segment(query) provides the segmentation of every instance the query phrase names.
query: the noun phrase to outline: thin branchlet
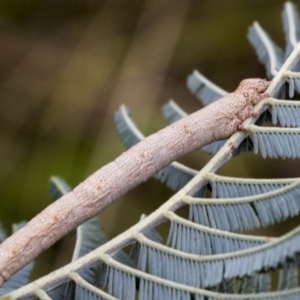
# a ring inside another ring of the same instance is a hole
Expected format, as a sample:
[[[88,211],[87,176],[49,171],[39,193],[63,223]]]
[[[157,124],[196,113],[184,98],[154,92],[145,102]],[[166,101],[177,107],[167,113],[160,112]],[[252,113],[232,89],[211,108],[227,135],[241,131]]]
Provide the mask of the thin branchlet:
[[[76,227],[97,214],[126,192],[151,177],[158,171],[183,155],[200,148],[214,141],[227,138],[242,128],[243,120],[256,115],[253,112],[253,106],[268,96],[265,91],[271,82],[261,79],[247,79],[242,81],[236,90],[217,101],[198,111],[178,121],[151,135],[122,154],[112,162],[104,166],[86,179],[70,192],[49,206],[35,217],[24,227],[3,242],[0,246],[0,286],[19,270],[31,261],[44,250],[48,248],[58,240]]]

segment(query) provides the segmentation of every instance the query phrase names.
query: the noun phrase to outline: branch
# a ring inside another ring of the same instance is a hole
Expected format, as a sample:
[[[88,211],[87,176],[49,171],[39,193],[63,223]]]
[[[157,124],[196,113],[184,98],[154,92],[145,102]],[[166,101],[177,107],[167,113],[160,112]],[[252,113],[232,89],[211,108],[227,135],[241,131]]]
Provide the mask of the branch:
[[[24,227],[3,242],[0,246],[0,286],[19,270],[62,237],[82,223],[97,214],[126,192],[151,177],[158,171],[179,157],[184,155],[216,140],[227,138],[240,129],[243,121],[253,115],[253,106],[268,95],[264,93],[269,84],[269,81],[258,79],[249,79],[242,81],[236,91],[227,95],[218,101],[176,122],[152,135],[125,152],[112,162],[106,165],[97,171],[80,184],[73,190],[49,206],[34,218]],[[233,151],[232,147],[227,145],[229,154]]]

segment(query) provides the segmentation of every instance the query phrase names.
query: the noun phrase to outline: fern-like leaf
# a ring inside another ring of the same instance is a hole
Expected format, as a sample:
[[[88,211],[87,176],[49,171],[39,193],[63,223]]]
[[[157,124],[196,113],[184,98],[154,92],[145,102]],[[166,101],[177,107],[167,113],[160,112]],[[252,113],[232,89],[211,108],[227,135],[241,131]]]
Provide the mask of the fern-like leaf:
[[[284,4],[284,8],[282,12],[282,19],[285,36],[286,43],[285,56],[287,58],[300,40],[300,23],[299,16],[297,10],[295,6],[292,2],[287,2]]]
[[[227,253],[246,249],[263,244],[272,240],[272,238],[257,237],[248,235],[238,234],[228,232],[197,224],[178,216],[172,212],[169,212],[164,215],[171,221],[171,226],[167,242],[167,245],[173,248],[187,253],[203,255],[207,255]]]
[[[285,256],[293,256],[298,250],[298,244],[300,241],[300,226],[288,234],[280,238],[260,246],[242,251],[210,256],[202,256],[189,254],[155,243],[139,233],[136,237],[141,244],[141,259],[138,265],[139,270],[145,272],[148,268],[151,275],[191,286],[200,287],[198,288],[212,286],[221,282],[224,277],[228,279],[237,277],[250,276],[256,271],[260,271],[263,269],[274,268],[281,263],[285,263]],[[188,274],[193,274],[193,276],[188,276]]]
[[[271,78],[275,76],[282,65],[284,56],[282,49],[275,44],[271,39],[269,35],[262,29],[258,22],[254,22],[254,23],[250,28],[248,34],[248,38],[251,44],[255,49],[258,57],[261,63],[265,65],[265,67],[268,78]]]
[[[165,104],[162,108],[162,112],[165,118],[171,123],[173,123],[188,115],[174,100],[170,100],[169,102]]]
[[[287,186],[267,193],[254,196],[230,199],[217,199],[213,201],[205,198],[194,198],[186,195],[183,199],[184,202],[190,205],[190,210],[189,219],[199,224],[223,230],[230,231],[252,230],[261,226],[273,225],[275,222],[279,222],[298,214],[300,210],[300,182],[297,181]]]
[[[254,154],[260,152],[263,158],[269,157],[272,158],[276,158],[280,157],[284,159],[285,158],[291,158],[295,159],[300,157],[300,148],[299,144],[300,138],[300,129],[288,128],[259,127],[254,125],[248,125],[247,129],[253,136]]]
[[[195,70],[192,74],[188,76],[187,83],[187,85],[190,90],[203,104],[205,106],[219,99],[228,94],[228,92],[219,87],[204,76],[199,71]]]
[[[293,127],[295,128],[300,127],[300,102],[284,100],[275,100],[271,99],[267,102],[272,105],[272,122],[275,126],[279,120],[280,125],[284,127]]]
[[[269,273],[263,274],[256,274],[252,276],[247,276],[241,279],[240,279],[238,288],[237,290],[239,294],[249,294],[266,292],[270,291],[271,285],[271,277]]]
[[[252,196],[261,194],[269,192],[281,188],[297,181],[297,178],[283,179],[260,179],[242,178],[238,178],[222,176],[213,173],[209,173],[205,176],[208,181],[208,184],[211,188],[212,194],[212,198],[231,198]]]
[[[298,268],[297,263],[293,260],[292,260],[285,263],[282,270],[281,269],[278,283],[278,290],[287,290],[295,288],[298,286]]]

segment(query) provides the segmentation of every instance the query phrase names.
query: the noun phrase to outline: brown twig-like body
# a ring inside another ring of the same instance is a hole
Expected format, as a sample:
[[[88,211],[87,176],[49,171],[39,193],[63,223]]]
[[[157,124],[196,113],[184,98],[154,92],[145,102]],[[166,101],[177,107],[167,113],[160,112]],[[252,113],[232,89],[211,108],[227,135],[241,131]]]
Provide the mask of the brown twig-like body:
[[[242,81],[235,92],[229,94],[218,101],[178,121],[151,135],[122,154],[112,162],[104,166],[89,177],[70,192],[49,206],[31,220],[28,224],[6,240],[0,246],[0,286],[15,273],[62,237],[84,222],[97,214],[119,197],[147,179],[179,157],[204,146],[214,141],[227,138],[237,131],[242,129],[241,125],[244,120],[253,115],[253,106],[268,95],[264,93],[269,84],[268,81],[260,79],[248,79]]]

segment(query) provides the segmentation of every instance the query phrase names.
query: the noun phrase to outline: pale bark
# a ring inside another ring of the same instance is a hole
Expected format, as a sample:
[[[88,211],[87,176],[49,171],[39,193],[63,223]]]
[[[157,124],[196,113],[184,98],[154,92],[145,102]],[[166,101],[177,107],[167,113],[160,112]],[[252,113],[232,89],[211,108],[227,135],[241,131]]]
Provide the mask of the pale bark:
[[[180,157],[214,141],[227,138],[241,128],[242,121],[253,115],[252,107],[268,95],[264,93],[270,82],[259,79],[248,79],[241,82],[237,90],[214,103],[188,116],[148,137],[121,155],[112,162],[104,166],[81,183],[72,191],[65,195],[42,211],[25,226],[3,242],[0,246],[0,286],[14,274],[32,260],[44,250],[48,248],[58,240],[76,227],[97,214],[119,197],[153,175],[158,171]]]

